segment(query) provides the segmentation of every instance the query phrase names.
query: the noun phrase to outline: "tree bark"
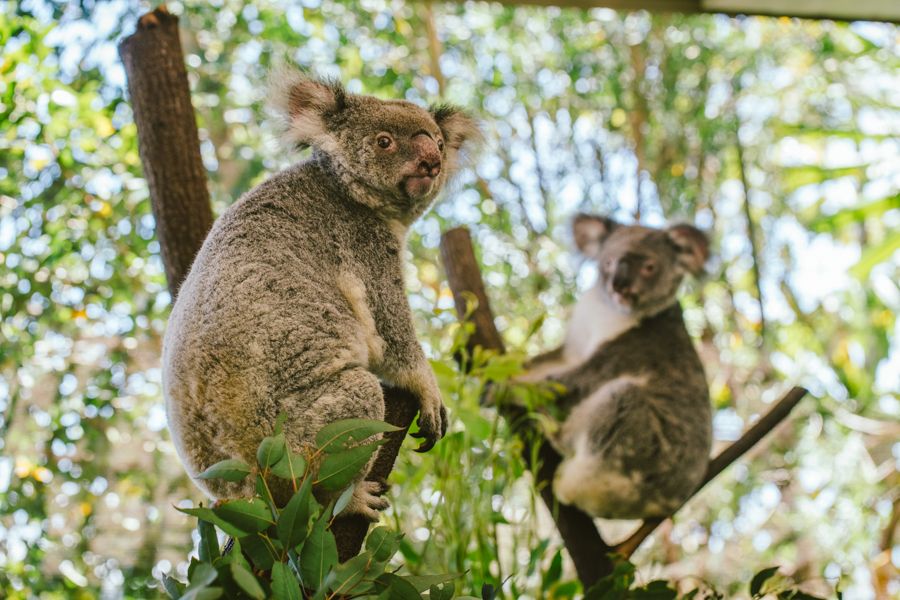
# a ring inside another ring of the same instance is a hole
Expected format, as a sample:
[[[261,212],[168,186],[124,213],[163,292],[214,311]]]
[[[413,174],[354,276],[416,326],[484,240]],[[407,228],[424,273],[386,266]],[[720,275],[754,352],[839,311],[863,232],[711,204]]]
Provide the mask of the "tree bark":
[[[149,189],[151,202],[161,254],[170,291],[174,299],[213,221],[205,170],[200,153],[199,139],[178,30],[178,19],[162,6],[138,19],[137,31],[122,41],[118,49],[127,74],[128,90],[138,133],[139,151]]]
[[[138,19],[137,31],[120,42],[119,53],[125,66],[129,93],[138,135],[140,155],[149,192],[168,285],[173,301],[212,224],[213,219],[205,171],[200,154],[199,139],[178,30],[178,19],[162,6]],[[392,469],[404,437],[418,410],[418,402],[408,392],[384,386],[386,421],[402,429],[387,435],[389,441],[380,448],[368,478],[386,480]],[[343,561],[359,553],[370,524],[360,517],[335,519],[332,529],[337,541],[339,557]]]

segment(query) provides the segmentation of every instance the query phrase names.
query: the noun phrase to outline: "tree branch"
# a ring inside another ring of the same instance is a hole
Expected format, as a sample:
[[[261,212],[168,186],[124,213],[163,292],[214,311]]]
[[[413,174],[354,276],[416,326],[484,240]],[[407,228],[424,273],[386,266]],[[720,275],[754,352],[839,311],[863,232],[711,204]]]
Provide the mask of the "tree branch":
[[[572,506],[558,504],[552,493],[553,474],[561,461],[560,455],[548,443],[541,443],[538,452],[539,463],[533,475],[536,487],[552,515],[585,589],[612,570],[613,564],[608,555],[612,549],[602,538],[589,515]],[[461,318],[467,313],[467,298],[473,295],[479,303],[469,318],[475,325],[475,331],[468,341],[470,353],[477,346],[500,353],[504,352],[504,345],[495,325],[468,229],[456,228],[446,232],[441,239],[441,254],[458,313]],[[522,455],[528,465],[533,455],[533,441],[535,432],[531,431],[522,409],[509,405],[499,407],[513,430],[521,435],[523,442]]]
[[[611,552],[630,557],[637,548],[665,519],[648,519],[628,539],[614,547],[609,546],[603,539],[590,516],[574,507],[559,504],[552,495],[552,479],[561,458],[548,443],[542,443],[539,450],[540,464],[534,475],[535,483],[552,514],[585,589],[602,577],[611,573],[615,564],[606,556]],[[479,300],[478,306],[470,317],[476,329],[470,340],[470,350],[476,345],[503,353],[503,345],[494,323],[468,230],[464,228],[457,228],[446,232],[442,237],[441,250],[449,284],[454,296],[458,313],[462,317],[466,310],[466,297],[470,292]],[[807,392],[804,388],[794,387],[734,443],[727,448],[710,462],[704,480],[691,497],[758,442],[784,420]],[[506,405],[498,408],[510,423],[513,430],[523,435],[525,462],[530,458],[534,432],[528,428],[523,409]]]
[[[199,139],[178,30],[178,18],[161,6],[139,18],[136,32],[121,42],[119,52],[124,64],[128,81],[128,89],[137,128],[141,160],[148,186],[169,289],[173,300],[212,224],[212,213],[204,168],[199,149]],[[383,387],[385,403],[385,420],[402,429],[386,435],[390,440],[380,448],[369,477],[373,479],[388,479],[404,437],[418,410],[418,402],[409,394],[395,388]],[[337,518],[332,526],[341,562],[358,554],[370,524],[360,517]]]
[[[149,192],[162,258],[171,295],[174,299],[213,221],[210,199],[206,184],[206,172],[201,159],[198,133],[178,31],[178,17],[169,14],[164,5],[138,19],[136,32],[119,43],[119,52],[127,75],[128,89],[138,134],[139,151]]]

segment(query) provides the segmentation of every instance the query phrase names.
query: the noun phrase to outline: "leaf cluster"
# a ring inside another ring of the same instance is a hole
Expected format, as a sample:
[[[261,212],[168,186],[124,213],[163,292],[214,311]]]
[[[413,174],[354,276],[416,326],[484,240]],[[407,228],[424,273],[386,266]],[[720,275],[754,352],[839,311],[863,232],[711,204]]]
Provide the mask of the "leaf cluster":
[[[356,477],[383,441],[376,436],[398,429],[386,423],[363,419],[342,420],[327,425],[315,436],[316,447],[305,453],[297,453],[286,443],[282,416],[276,425],[274,434],[260,441],[254,466],[234,458],[215,463],[198,476],[203,479],[219,479],[236,483],[252,478],[256,484],[254,496],[218,502],[211,507],[179,508],[181,512],[198,517],[199,543],[198,556],[190,561],[187,583],[165,576],[162,585],[172,599],[207,600],[218,598],[241,598],[286,600],[348,598],[419,598],[426,591],[431,599],[452,599],[455,575],[405,577],[388,570],[388,563],[399,547],[402,535],[380,526],[371,531],[360,554],[340,564],[335,537],[329,527],[352,501]],[[271,489],[274,480],[284,480],[292,486],[293,494],[283,507],[277,503]],[[232,538],[222,551],[218,531]]]

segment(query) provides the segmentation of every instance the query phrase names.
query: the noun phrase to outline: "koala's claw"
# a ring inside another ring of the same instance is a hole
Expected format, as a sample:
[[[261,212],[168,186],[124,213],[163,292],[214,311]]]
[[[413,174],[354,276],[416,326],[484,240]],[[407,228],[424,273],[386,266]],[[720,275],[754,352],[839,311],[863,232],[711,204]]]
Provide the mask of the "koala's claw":
[[[418,421],[419,431],[410,435],[415,438],[424,439],[423,443],[414,451],[421,453],[427,452],[433,448],[437,441],[445,435],[448,427],[448,418],[445,406],[441,405],[436,419],[424,412],[420,412]]]

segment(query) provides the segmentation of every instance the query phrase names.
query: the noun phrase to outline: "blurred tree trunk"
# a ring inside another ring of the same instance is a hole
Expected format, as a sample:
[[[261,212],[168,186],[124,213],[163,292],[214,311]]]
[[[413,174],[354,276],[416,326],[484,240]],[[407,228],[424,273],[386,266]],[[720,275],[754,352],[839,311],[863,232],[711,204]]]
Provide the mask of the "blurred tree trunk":
[[[137,31],[123,40],[119,47],[128,80],[128,90],[138,134],[140,155],[148,187],[167,280],[173,300],[213,222],[205,169],[200,154],[198,133],[178,30],[178,19],[162,6],[138,19]],[[388,479],[404,437],[418,410],[418,403],[410,393],[385,386],[386,421],[402,429],[387,435],[389,441],[380,448],[370,475],[374,479]],[[337,541],[339,557],[342,562],[359,553],[369,525],[361,516],[336,519],[331,528]]]

